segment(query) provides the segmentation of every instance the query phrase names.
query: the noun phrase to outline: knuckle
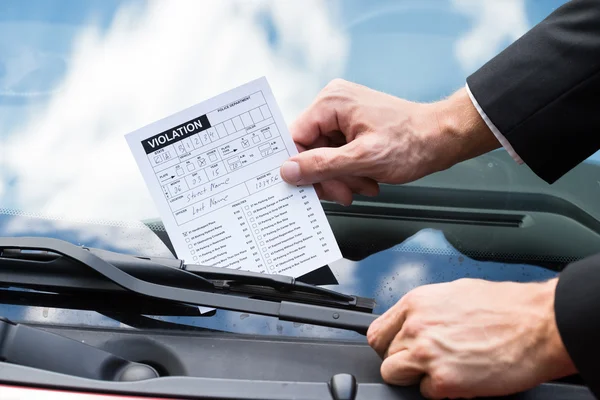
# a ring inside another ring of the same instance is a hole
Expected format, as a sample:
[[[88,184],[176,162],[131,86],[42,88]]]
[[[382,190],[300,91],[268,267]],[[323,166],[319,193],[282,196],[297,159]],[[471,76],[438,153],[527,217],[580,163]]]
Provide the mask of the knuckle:
[[[416,288],[403,295],[400,301],[404,307],[409,308],[409,309],[414,307],[417,301],[418,294],[417,289],[419,288]]]
[[[413,306],[421,304],[430,295],[431,285],[422,285],[424,286],[419,286],[412,289],[410,292]]]
[[[411,318],[406,321],[402,329],[406,337],[413,338],[419,336],[424,330],[425,326],[423,322],[415,318]]]
[[[316,153],[313,157],[312,161],[314,173],[317,178],[318,178],[324,175],[324,174],[327,169],[327,163],[322,154]]]
[[[438,367],[430,372],[431,384],[430,389],[432,393],[435,397],[446,397],[450,396],[457,391],[458,387],[458,382],[456,379],[456,375],[450,369],[443,367]]]
[[[456,281],[463,285],[470,285],[477,282],[480,282],[480,280],[472,278],[460,278]]]
[[[416,360],[420,362],[425,362],[431,360],[433,357],[433,345],[432,341],[426,338],[422,338],[416,342],[411,352],[412,357]]]
[[[349,82],[339,78],[331,81],[321,92],[318,97],[317,101],[322,104],[325,103],[342,102],[349,99]]]
[[[376,328],[374,328],[370,327],[367,332],[367,341],[370,347],[374,348],[377,346],[379,337],[378,333]]]
[[[348,81],[345,80],[341,78],[334,78],[327,84],[325,88],[328,90],[337,89],[348,86]]]

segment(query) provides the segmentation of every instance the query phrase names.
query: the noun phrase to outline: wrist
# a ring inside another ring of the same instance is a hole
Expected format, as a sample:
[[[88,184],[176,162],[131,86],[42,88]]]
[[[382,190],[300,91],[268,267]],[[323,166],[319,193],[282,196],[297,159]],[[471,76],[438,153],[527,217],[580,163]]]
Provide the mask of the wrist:
[[[556,379],[577,373],[577,370],[566,349],[563,342],[558,329],[555,316],[554,305],[555,293],[558,279],[556,278],[540,284],[536,297],[537,301],[540,306],[540,313],[544,316],[543,322],[539,327],[539,333],[541,338],[540,343],[542,343],[540,358],[538,364],[541,369],[542,377],[546,380]]]
[[[467,160],[501,147],[501,145],[478,112],[468,95],[466,89],[462,88],[447,99],[431,104],[433,112],[437,120],[439,141],[442,145],[444,157],[443,162],[446,169],[459,162]]]

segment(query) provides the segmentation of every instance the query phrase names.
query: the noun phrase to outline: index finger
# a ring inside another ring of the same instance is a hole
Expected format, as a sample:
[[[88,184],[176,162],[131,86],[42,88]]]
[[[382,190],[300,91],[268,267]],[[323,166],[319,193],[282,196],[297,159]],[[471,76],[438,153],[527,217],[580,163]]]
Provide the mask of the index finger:
[[[393,339],[401,329],[407,317],[408,307],[407,307],[403,297],[391,308],[374,321],[369,328],[367,335],[368,343],[378,354],[382,358],[383,358]]]
[[[310,146],[321,136],[329,136],[340,131],[338,120],[338,111],[335,104],[319,95],[315,100],[290,126],[290,131],[294,142],[306,147]]]

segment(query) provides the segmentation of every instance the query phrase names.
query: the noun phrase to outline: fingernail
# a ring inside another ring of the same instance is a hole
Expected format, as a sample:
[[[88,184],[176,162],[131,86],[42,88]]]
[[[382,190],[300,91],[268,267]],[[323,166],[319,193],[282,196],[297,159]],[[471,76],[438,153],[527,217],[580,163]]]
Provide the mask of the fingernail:
[[[290,183],[298,183],[301,179],[301,174],[300,167],[298,163],[293,161],[287,161],[282,164],[281,170],[281,174],[284,180]]]

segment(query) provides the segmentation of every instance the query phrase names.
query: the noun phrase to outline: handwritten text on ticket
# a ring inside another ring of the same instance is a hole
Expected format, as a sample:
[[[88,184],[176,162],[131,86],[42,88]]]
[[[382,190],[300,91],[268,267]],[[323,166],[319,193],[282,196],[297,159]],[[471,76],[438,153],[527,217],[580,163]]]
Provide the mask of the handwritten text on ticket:
[[[280,178],[279,166],[297,151],[266,79],[260,78],[127,135],[126,138],[159,211],[163,222],[179,258],[191,264],[201,264],[260,272],[299,276],[341,258],[341,254],[319,201],[312,186],[298,187],[287,184]]]

